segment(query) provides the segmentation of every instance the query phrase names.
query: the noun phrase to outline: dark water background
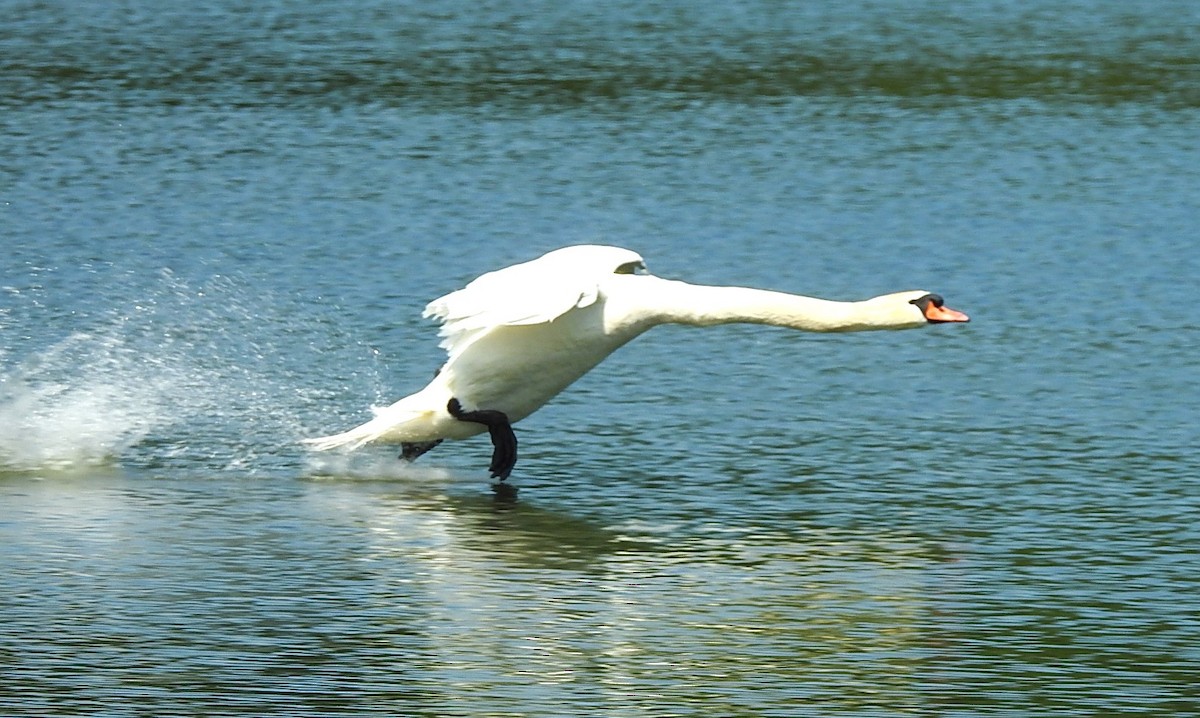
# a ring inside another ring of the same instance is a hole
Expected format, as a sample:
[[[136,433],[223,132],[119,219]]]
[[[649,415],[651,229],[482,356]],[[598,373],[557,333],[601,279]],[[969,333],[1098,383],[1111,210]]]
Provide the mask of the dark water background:
[[[3,2],[0,33],[0,711],[6,715],[353,714],[464,716],[1188,715],[1200,712],[1200,533],[1196,405],[1200,189],[1200,8],[1193,2],[332,3]],[[915,332],[820,337],[758,327],[663,328],[630,345],[521,427],[520,501],[497,504],[486,487],[487,439],[442,447],[409,469],[382,448],[344,457],[308,456],[296,440],[344,428],[424,383],[441,359],[422,305],[484,271],[578,241],[630,246],[660,275],[850,299],[913,287],[939,291],[976,321]]]

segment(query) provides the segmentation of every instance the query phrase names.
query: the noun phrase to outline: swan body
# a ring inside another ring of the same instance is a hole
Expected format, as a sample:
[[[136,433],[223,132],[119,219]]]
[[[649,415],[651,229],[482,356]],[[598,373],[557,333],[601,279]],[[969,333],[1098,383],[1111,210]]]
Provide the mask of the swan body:
[[[431,382],[421,390],[375,412],[373,419],[344,433],[304,441],[315,449],[356,448],[375,441],[404,445],[404,458],[414,458],[445,439],[464,439],[489,430],[496,447],[491,473],[503,481],[516,461],[516,441],[510,426],[534,412],[620,347],[654,326],[669,323],[703,326],[731,323],[758,323],[815,332],[833,332],[917,328],[931,323],[968,322],[967,315],[945,307],[940,296],[919,290],[889,294],[858,302],[840,302],[752,288],[696,285],[646,274],[643,259],[633,251],[611,246],[583,245],[560,248],[533,260],[482,275],[463,288],[428,303],[423,316],[441,321],[440,337],[449,358]]]

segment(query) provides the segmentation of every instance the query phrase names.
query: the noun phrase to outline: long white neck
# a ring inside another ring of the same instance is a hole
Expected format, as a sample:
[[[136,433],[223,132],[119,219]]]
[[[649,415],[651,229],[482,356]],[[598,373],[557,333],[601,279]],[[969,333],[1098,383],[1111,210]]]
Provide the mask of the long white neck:
[[[920,311],[909,302],[924,292],[903,292],[855,302],[834,301],[753,288],[696,285],[649,276],[621,276],[608,294],[605,321],[611,330],[632,330],[639,333],[655,325],[669,323],[702,326],[730,323],[757,323],[815,332],[838,332],[914,328],[927,323]]]

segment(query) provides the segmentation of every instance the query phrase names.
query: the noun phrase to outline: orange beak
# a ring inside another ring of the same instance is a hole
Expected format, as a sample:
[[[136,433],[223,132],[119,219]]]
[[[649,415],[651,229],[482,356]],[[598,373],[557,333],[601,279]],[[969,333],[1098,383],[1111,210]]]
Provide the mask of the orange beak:
[[[932,323],[966,322],[970,321],[969,317],[964,313],[945,306],[938,306],[933,302],[929,302],[925,305],[924,314],[927,320]]]

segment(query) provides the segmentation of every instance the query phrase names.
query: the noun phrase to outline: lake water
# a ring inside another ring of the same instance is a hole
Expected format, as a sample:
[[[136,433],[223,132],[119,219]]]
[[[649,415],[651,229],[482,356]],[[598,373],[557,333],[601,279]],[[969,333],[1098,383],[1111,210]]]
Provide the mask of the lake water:
[[[105,2],[88,5],[0,0],[0,609],[0,712],[5,715],[860,716],[1200,715],[1200,433],[1197,422],[1200,163],[1200,5],[1185,1],[709,3]],[[333,456],[307,454],[297,440],[346,428],[425,383],[442,359],[423,304],[486,271],[580,241],[635,248],[658,275],[848,299],[917,287],[940,292],[974,322],[909,332],[822,336],[749,326],[659,329],[631,344],[519,427],[518,501],[497,501],[489,490],[487,437],[441,447],[407,468],[386,447]]]

